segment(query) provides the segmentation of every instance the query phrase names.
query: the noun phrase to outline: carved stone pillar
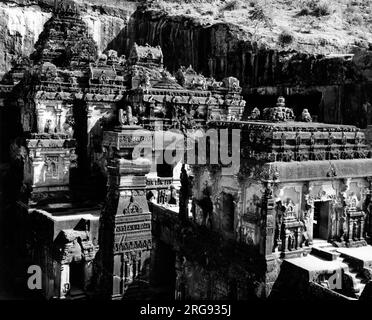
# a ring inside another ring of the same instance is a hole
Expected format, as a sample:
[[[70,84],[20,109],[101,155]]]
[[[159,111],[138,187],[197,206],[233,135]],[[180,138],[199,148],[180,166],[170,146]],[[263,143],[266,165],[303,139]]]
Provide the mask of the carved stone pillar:
[[[273,183],[269,181],[265,183],[265,192],[263,198],[263,207],[264,213],[262,230],[265,236],[264,239],[264,243],[262,244],[261,251],[265,256],[271,255],[273,251],[274,239],[275,215],[274,201],[273,194]]]
[[[360,240],[364,240],[364,232],[365,218],[363,217],[361,217],[360,224]]]
[[[60,284],[60,298],[63,299],[65,298],[68,293],[70,289],[70,268],[69,264],[63,264],[61,265]]]
[[[45,121],[44,116],[46,108],[46,106],[42,104],[38,103],[36,105],[37,127],[38,133],[43,133],[44,131]]]
[[[305,222],[305,225],[308,236],[308,244],[312,246],[313,240],[313,229],[314,209],[314,198],[312,194],[311,195],[312,187],[310,182],[306,182],[305,184],[304,197],[305,209],[303,218]]]
[[[108,174],[108,191],[106,205],[101,214],[100,244],[101,254],[101,262],[103,275],[99,275],[104,280],[99,284],[100,294],[107,298],[121,298],[130,284],[136,282],[139,286],[143,282],[141,277],[142,273],[148,273],[144,269],[145,263],[150,257],[150,252],[152,243],[151,226],[151,214],[147,203],[145,191],[146,185],[146,175],[149,171],[151,166],[150,160],[139,157],[139,152],[142,147],[151,148],[151,133],[142,129],[138,126],[126,125],[116,130],[104,132],[103,145],[108,149],[108,160],[107,164]],[[134,267],[135,262],[134,257],[138,257],[137,265]]]
[[[299,249],[301,244],[302,238],[302,229],[299,225],[299,227],[297,227],[297,234],[296,245],[296,249]]]
[[[366,179],[369,184],[367,197],[368,199],[366,202],[365,207],[366,219],[366,223],[365,228],[367,241],[369,241],[372,237],[372,177],[367,177]]]
[[[62,110],[62,106],[59,104],[58,104],[55,109],[56,115],[56,126],[57,132],[61,132],[62,131],[61,126],[61,120]]]
[[[88,134],[91,130],[93,125],[92,120],[93,111],[95,106],[91,105],[88,105],[86,111],[87,109],[87,124]]]
[[[353,220],[350,216],[349,214],[348,223],[348,241],[349,243],[352,242],[353,238]]]

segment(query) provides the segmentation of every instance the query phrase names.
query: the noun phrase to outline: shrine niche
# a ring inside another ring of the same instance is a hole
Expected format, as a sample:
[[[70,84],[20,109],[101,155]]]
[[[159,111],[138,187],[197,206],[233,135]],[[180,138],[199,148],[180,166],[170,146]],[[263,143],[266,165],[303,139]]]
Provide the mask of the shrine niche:
[[[253,222],[259,221],[261,210],[261,203],[263,194],[262,189],[263,191],[263,186],[259,184],[253,184],[255,185],[251,185],[245,189],[245,206],[243,215],[247,217],[245,218]]]
[[[257,246],[259,243],[260,233],[260,229],[256,224],[250,223],[244,216],[240,219],[242,219],[241,223],[239,236],[239,240],[251,246]]]
[[[140,207],[138,203],[133,202],[133,199],[129,204],[127,208],[124,209],[123,213],[124,215],[133,214],[138,214],[142,213],[142,208]]]
[[[82,223],[87,226],[87,230],[66,229],[61,231],[56,238],[54,242],[54,255],[56,260],[60,262],[60,281],[59,285],[60,289],[60,298],[64,298],[80,294],[80,292],[88,290],[92,283],[93,272],[92,263],[98,249],[98,246],[96,238],[91,238],[92,235],[89,231],[89,221],[84,220],[79,222],[77,228]]]
[[[301,218],[300,211],[302,204],[301,199],[302,187],[301,185],[289,186],[282,187],[278,193],[276,200],[277,204],[279,202],[285,207],[286,207],[290,208],[290,212],[294,214],[296,218],[300,219]]]

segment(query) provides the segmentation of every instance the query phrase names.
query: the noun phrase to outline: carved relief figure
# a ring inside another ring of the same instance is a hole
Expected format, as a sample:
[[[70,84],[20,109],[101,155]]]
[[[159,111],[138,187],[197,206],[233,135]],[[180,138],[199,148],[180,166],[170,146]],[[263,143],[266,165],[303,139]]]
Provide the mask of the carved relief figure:
[[[260,111],[256,106],[252,111],[250,116],[249,119],[252,120],[258,120],[260,116]]]
[[[301,121],[308,122],[312,122],[312,118],[308,110],[309,109],[303,109],[301,116]]]
[[[136,124],[138,120],[137,117],[133,116],[132,111],[132,107],[129,105],[127,105],[126,110],[122,109],[119,109],[118,118],[119,122],[122,126],[127,125],[132,125]]]
[[[73,135],[74,129],[73,131],[74,125],[74,119],[72,115],[66,115],[66,119],[63,125],[62,124],[63,131],[69,135],[71,138]]]
[[[44,133],[50,133],[54,132],[52,130],[52,120],[50,119],[48,119],[45,124],[44,129]]]

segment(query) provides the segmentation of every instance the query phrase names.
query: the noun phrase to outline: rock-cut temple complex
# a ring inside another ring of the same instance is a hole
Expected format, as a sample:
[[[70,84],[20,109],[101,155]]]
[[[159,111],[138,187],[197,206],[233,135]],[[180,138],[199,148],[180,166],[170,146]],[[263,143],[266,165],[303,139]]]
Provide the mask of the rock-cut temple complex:
[[[182,67],[173,75],[164,68],[161,47],[134,44],[128,57],[119,55],[113,49],[99,55],[96,46],[76,8],[61,5],[45,25],[31,57],[17,63],[0,84],[0,103],[10,120],[3,124],[9,134],[6,149],[10,166],[7,191],[9,196],[3,205],[6,214],[8,247],[15,275],[24,274],[29,265],[39,265],[42,271],[42,297],[49,299],[75,299],[91,297],[106,299],[166,298],[173,299],[218,299],[281,298],[292,293],[300,297],[331,297],[337,299],[353,299],[372,298],[372,201],[372,151],[368,148],[363,131],[354,126],[314,122],[305,105],[301,114],[295,114],[283,97],[278,97],[276,104],[263,109],[246,110],[238,79],[227,77],[218,81],[199,74],[191,67]],[[165,159],[168,151],[181,155],[172,162]],[[16,223],[17,234],[11,231]]]

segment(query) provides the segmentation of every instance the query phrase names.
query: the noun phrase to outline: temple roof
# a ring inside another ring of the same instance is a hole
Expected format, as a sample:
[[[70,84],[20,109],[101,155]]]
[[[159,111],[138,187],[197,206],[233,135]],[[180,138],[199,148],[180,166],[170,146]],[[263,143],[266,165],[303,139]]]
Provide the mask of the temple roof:
[[[152,64],[156,64],[160,66],[163,62],[163,56],[162,51],[160,46],[153,47],[147,44],[144,46],[138,45],[135,42],[130,52],[129,59],[130,63],[133,64],[139,63]]]
[[[157,82],[151,87],[157,89],[176,90],[186,90],[174,80],[168,77],[164,77],[159,81]]]
[[[233,121],[218,120],[207,121],[208,126],[214,128],[228,128],[241,130],[240,135],[240,146],[242,158],[250,162],[254,160],[266,162],[290,162],[295,161],[299,162],[308,161],[312,162],[317,161],[343,160],[372,158],[372,153],[367,147],[364,134],[359,128],[349,125],[339,125],[313,122],[291,121],[281,121],[277,122],[265,120]],[[222,141],[220,143],[229,147],[228,142]]]
[[[96,65],[92,63],[90,66],[91,79],[98,79],[103,76],[104,76],[110,79],[115,79],[117,76],[116,70],[115,70],[114,66],[107,65],[105,66],[96,66]]]
[[[78,13],[77,8],[72,2],[67,4],[61,1],[52,18],[45,23],[44,28],[35,46],[35,51],[32,55],[32,59],[36,62],[51,62],[59,67],[62,66],[75,69],[88,66],[88,63],[94,61],[97,56],[97,49],[96,44],[88,31],[87,24],[83,21]]]
[[[70,229],[66,229],[62,230],[59,236],[60,240],[65,240],[65,242],[71,242],[78,238],[79,238],[82,240],[90,239],[89,238],[89,236],[87,232],[85,231]]]

